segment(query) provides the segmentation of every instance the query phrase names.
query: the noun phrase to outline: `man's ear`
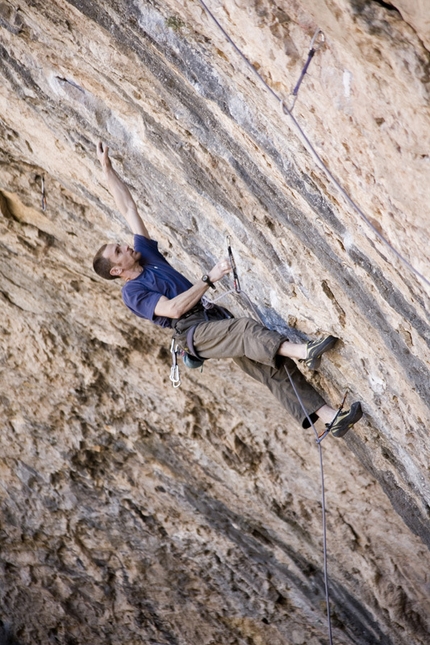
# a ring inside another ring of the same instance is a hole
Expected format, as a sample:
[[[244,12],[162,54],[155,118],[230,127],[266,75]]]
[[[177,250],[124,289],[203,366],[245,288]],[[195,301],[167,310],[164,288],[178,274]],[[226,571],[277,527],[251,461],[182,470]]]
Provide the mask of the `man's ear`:
[[[120,276],[122,273],[122,268],[115,266],[116,267],[112,267],[109,272],[111,276]]]

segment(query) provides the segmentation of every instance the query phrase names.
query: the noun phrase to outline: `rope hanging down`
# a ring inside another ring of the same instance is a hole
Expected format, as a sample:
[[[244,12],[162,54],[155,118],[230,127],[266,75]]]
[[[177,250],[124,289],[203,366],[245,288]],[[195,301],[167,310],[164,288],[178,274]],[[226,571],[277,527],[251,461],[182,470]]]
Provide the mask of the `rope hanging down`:
[[[298,392],[291,375],[286,365],[284,365],[285,370],[295,395],[302,410],[308,422],[314,433],[319,454],[321,486],[321,492],[323,543],[323,565],[325,592],[326,607],[327,615],[329,644],[333,645],[330,605],[328,582],[327,551],[326,509],[325,500],[324,467],[323,469],[322,441],[329,433],[332,427],[343,407],[346,397],[346,393],[336,415],[328,426],[323,434],[319,436],[314,424]],[[258,321],[265,326],[265,324],[248,295],[242,290],[237,291],[236,285],[234,291],[246,299]],[[233,269],[234,281],[238,280],[236,265],[230,243],[230,238],[228,235],[227,239],[228,253]],[[231,290],[222,295],[222,297],[233,291]]]
[[[268,91],[277,101],[281,105],[282,113],[289,117],[295,130],[305,147],[311,155],[318,166],[324,173],[329,180],[341,194],[348,204],[360,217],[369,227],[373,232],[396,256],[400,260],[418,277],[430,287],[430,281],[409,262],[401,253],[397,251],[372,223],[361,209],[353,200],[327,167],[293,115],[292,110],[287,108],[283,100],[268,84],[233,40],[203,0],[198,1],[234,49],[252,71],[260,80]],[[297,93],[304,76],[303,72],[297,84]],[[306,71],[312,57],[307,64]]]

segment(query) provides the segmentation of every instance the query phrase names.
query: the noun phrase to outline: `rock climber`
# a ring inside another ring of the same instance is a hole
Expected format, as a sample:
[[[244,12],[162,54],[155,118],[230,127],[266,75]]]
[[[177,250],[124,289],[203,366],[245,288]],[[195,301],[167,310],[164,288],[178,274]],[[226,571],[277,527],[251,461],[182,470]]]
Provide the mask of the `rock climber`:
[[[202,299],[206,292],[231,271],[230,259],[223,259],[193,284],[169,264],[158,249],[158,243],[151,238],[128,188],[112,167],[107,146],[100,141],[97,146],[97,155],[103,169],[108,188],[120,212],[126,220],[134,236],[134,248],[125,244],[109,243],[102,246],[94,257],[93,266],[97,274],[108,280],[119,279],[123,280],[122,295],[125,305],[135,314],[160,326],[173,329],[176,341],[181,348],[200,359],[231,358],[246,373],[266,386],[292,415],[306,428],[319,419],[329,428],[333,436],[342,437],[362,416],[361,404],[355,401],[349,410],[339,412],[330,407],[306,380],[292,359],[303,362],[311,369],[318,369],[323,354],[332,348],[338,339],[332,336],[305,343],[293,343],[280,333],[270,330],[251,318],[235,318],[226,309],[213,305],[209,309],[204,306]],[[292,386],[284,365],[288,368],[295,387],[308,414],[304,413]]]

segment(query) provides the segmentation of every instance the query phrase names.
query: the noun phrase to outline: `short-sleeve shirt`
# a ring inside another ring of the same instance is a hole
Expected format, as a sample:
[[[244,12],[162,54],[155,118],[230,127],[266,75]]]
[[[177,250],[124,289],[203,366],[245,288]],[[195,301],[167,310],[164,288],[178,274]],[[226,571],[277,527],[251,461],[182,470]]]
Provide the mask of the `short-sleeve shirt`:
[[[123,301],[130,310],[138,316],[149,320],[154,323],[163,327],[171,327],[171,319],[154,315],[154,310],[161,296],[171,299],[192,287],[191,282],[173,268],[158,250],[158,242],[147,238],[141,235],[134,235],[134,249],[141,253],[140,263],[143,268],[142,273],[137,277],[125,283],[122,289]]]

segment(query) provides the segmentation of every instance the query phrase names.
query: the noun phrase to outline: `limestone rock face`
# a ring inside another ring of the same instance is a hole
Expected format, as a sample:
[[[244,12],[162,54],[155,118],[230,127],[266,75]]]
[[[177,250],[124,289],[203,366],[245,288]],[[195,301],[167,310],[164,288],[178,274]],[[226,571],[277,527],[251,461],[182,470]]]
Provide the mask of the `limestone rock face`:
[[[196,645],[242,644],[315,645],[328,642],[324,595],[319,460],[312,431],[303,431],[268,393],[242,375],[230,361],[209,361],[202,372],[183,370],[181,389],[170,385],[170,333],[134,317],[122,304],[119,285],[101,281],[91,270],[92,255],[105,240],[132,239],[107,190],[94,150],[98,139],[108,143],[116,170],[128,183],[151,233],[174,266],[194,281],[225,252],[225,235],[231,236],[242,284],[268,325],[284,330],[294,339],[332,333],[342,340],[308,378],[332,405],[362,399],[366,416],[344,440],[326,439],[323,444],[327,501],[328,554],[333,637],[337,645],[423,645],[429,642],[430,498],[429,469],[429,262],[430,140],[429,83],[430,11],[426,2],[354,0],[206,0],[213,14],[260,75],[259,79],[197,0],[23,0],[19,3],[0,1],[1,55],[0,131],[1,355],[1,615],[4,634],[20,643]],[[313,57],[290,118],[274,95],[289,107],[316,28],[324,33],[324,42]],[[365,217],[350,205],[319,164],[297,128],[301,128],[322,160]],[[246,300],[227,296],[223,302],[239,316],[247,312]],[[231,288],[226,278],[216,293]]]

